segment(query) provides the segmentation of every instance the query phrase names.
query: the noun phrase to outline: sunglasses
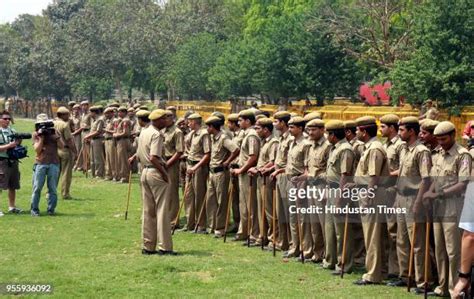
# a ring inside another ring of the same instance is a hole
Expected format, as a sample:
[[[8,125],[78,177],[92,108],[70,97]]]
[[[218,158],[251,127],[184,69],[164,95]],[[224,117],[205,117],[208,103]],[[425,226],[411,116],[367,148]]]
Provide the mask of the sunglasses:
[[[7,118],[9,117],[5,118],[1,118],[4,120],[11,120],[11,118]]]

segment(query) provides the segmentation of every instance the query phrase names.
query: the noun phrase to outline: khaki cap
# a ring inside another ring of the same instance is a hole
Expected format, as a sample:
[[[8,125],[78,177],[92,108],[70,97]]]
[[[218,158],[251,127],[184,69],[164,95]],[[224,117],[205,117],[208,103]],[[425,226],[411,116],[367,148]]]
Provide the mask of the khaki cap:
[[[140,118],[141,117],[149,117],[150,113],[149,111],[145,110],[139,110],[136,114],[136,116]]]
[[[296,117],[292,117],[288,123],[290,125],[298,125],[305,124],[305,121],[303,117],[299,116],[294,116]]]
[[[101,109],[97,106],[95,105],[91,107],[88,109],[92,112],[100,111],[98,110]]]
[[[419,124],[419,121],[417,117],[411,116],[406,116],[408,117],[404,117],[400,120],[399,124],[401,125],[412,124]]]
[[[157,110],[153,110],[149,115],[149,119],[151,120],[155,120],[160,118],[164,116],[165,116],[165,110],[161,109],[155,109]]]
[[[256,123],[258,125],[268,125],[273,124],[273,120],[269,118],[265,117],[261,118],[259,118]]]
[[[434,135],[436,136],[440,136],[444,135],[449,134],[455,131],[455,127],[454,124],[448,121],[442,121],[444,122],[440,122],[435,128],[434,131]]]
[[[80,109],[80,105],[79,104],[75,104],[73,107],[73,109]]]
[[[273,117],[276,119],[280,119],[284,118],[291,117],[291,114],[287,111],[279,111],[275,113]]]
[[[349,121],[345,121],[343,122],[345,130],[346,129],[350,129],[355,128],[357,127],[357,123],[356,122],[352,120],[347,120]]]
[[[128,112],[128,109],[124,106],[120,106],[118,109],[118,111],[127,112]]]
[[[434,130],[439,123],[439,121],[429,119],[425,119],[421,121],[420,120],[421,128],[424,130]]]
[[[383,115],[380,119],[380,122],[384,124],[398,124],[400,120],[398,116],[394,114],[385,114],[387,115]]]
[[[177,110],[176,106],[169,106],[165,108],[167,109],[165,110],[171,110],[176,111]]]
[[[233,121],[234,122],[238,121],[239,114],[235,113],[231,113],[233,114],[229,114],[227,118],[229,121]]]
[[[255,114],[253,110],[247,109],[245,110],[243,110],[239,112],[239,117],[243,117],[241,116],[248,117],[255,116]]]
[[[127,112],[135,112],[135,110],[132,106],[131,108],[129,108],[128,107]]]
[[[222,112],[216,111],[212,113],[211,116],[215,116],[219,118],[223,121],[225,121],[225,116]]]
[[[66,108],[67,107],[62,106],[57,109],[57,114],[67,114],[71,112]]]
[[[168,116],[173,116],[174,114],[172,111],[167,109],[166,111],[165,109],[165,114]]]
[[[178,118],[179,119],[175,122],[178,124],[179,124],[185,121],[186,120],[182,117]]]
[[[69,101],[68,104],[68,106],[72,106],[76,105],[76,102],[74,101]]]
[[[142,105],[138,103],[137,103],[133,105],[133,108],[136,109],[140,107]]]
[[[256,120],[264,118],[266,118],[266,116],[262,114],[260,114],[256,116]]]
[[[109,106],[112,107],[119,108],[120,106],[120,104],[116,102],[111,103]]]
[[[37,114],[36,121],[37,123],[41,122],[45,122],[49,120],[48,115],[43,113],[38,115]]]
[[[88,105],[89,103],[89,101],[85,100],[83,101],[82,102],[81,100],[80,105]]]
[[[104,113],[114,112],[114,109],[111,107],[107,107],[104,111]]]
[[[322,117],[321,118],[321,113],[319,112],[313,112],[306,114],[304,117],[305,121],[309,122],[310,121],[316,119],[321,119]]]
[[[140,110],[147,110],[148,111],[149,110],[147,106],[141,106],[137,108]]]
[[[201,115],[197,113],[194,113],[188,116],[189,121],[190,120],[193,120],[202,119]]]
[[[376,120],[375,117],[371,116],[364,116],[356,119],[357,126],[365,126],[374,125],[376,124]]]
[[[344,122],[340,120],[332,120],[328,122],[327,122],[325,126],[326,130],[335,130],[344,129],[345,127]]]
[[[294,112],[290,112],[290,116],[293,117],[297,117],[300,115],[298,113]]]
[[[325,124],[323,120],[319,119],[314,119],[310,121],[306,124],[306,127],[315,127],[324,128],[325,126]]]
[[[224,121],[222,119],[216,116],[211,116],[205,120],[205,124],[209,125],[210,124],[220,124]]]

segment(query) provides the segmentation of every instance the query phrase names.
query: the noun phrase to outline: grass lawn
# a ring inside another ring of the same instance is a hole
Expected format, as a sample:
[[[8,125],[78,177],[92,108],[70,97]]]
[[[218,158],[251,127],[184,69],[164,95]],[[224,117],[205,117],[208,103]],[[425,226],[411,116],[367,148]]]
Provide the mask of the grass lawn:
[[[72,192],[73,200],[65,201],[59,198],[56,217],[45,216],[46,209],[45,190],[42,195],[40,207],[43,216],[34,218],[29,215],[32,168],[34,157],[31,140],[23,143],[29,145],[30,157],[21,162],[22,187],[17,196],[17,205],[27,212],[20,215],[6,215],[0,218],[0,283],[32,283],[53,284],[53,296],[64,298],[75,297],[231,297],[299,297],[362,298],[387,297],[392,298],[417,297],[406,292],[406,288],[392,288],[384,286],[357,287],[351,283],[360,277],[361,273],[348,275],[342,280],[313,264],[301,264],[294,261],[284,262],[279,253],[275,259],[269,252],[263,252],[258,248],[247,248],[238,243],[229,240],[226,244],[209,236],[178,232],[174,235],[174,249],[182,255],[175,257],[141,256],[141,203],[138,177],[133,178],[132,192],[128,222],[123,219],[127,190],[127,185],[84,178],[83,173],[74,173]],[[33,121],[18,120],[14,127],[20,132],[32,132]],[[8,208],[5,191],[0,196],[0,210],[6,212]]]

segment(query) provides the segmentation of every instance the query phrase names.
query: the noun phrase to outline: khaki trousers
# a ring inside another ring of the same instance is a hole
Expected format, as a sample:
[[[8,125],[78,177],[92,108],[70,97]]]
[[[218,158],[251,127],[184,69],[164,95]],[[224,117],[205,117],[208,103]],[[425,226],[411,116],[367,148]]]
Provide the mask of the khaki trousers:
[[[388,258],[388,274],[394,274],[399,275],[399,269],[397,253],[397,214],[387,214],[386,217],[388,238],[387,242]],[[385,196],[386,198],[386,207],[394,207],[395,203],[396,194],[396,190],[393,188],[388,188]]]
[[[232,190],[232,195],[231,193],[232,201],[232,212],[233,226],[236,230],[238,228],[240,221],[239,199],[239,181],[238,177],[235,176],[231,176],[230,182]]]
[[[199,214],[200,214],[202,206],[204,203],[206,191],[208,174],[208,166],[202,166],[195,172],[193,176],[186,176],[186,184],[190,184],[189,187],[188,193],[185,199],[185,209],[187,221],[187,225],[186,226],[188,230],[194,230],[197,222],[198,224],[198,229],[202,230],[206,228],[205,221],[206,223],[205,212],[206,214],[205,208],[203,212],[204,214],[198,223]],[[188,169],[193,166],[187,165]]]
[[[291,213],[290,211],[296,211],[296,208],[300,208],[307,207],[308,205],[306,198],[297,198],[295,202],[288,199],[289,203],[289,212],[291,242],[289,253],[290,255],[297,256],[301,254],[300,250],[302,248],[305,258],[308,259],[312,258],[313,254],[312,247],[312,239],[310,222],[308,214],[295,213]],[[305,185],[301,184],[297,186],[296,184],[291,183],[291,177],[288,177],[288,191],[289,193],[291,188],[305,188]],[[300,244],[300,234],[302,234],[301,241],[302,239],[303,244]]]
[[[407,214],[401,213],[397,214],[397,250],[399,269],[399,275],[402,280],[407,280],[408,276],[411,245],[414,241],[414,254],[413,265],[417,287],[423,288],[425,279],[424,272],[426,225],[425,223],[416,223],[415,240],[413,240],[414,217],[412,213],[411,213],[416,196],[407,196],[397,195],[396,201],[397,203],[397,207],[406,208]],[[431,262],[427,264],[429,276],[427,280],[429,284],[432,282],[431,271]]]
[[[90,156],[91,164],[91,172],[93,177],[98,177],[103,178],[104,176],[105,168],[104,170],[105,165],[104,156],[104,147],[103,138],[97,138],[99,139],[95,139],[91,140],[91,152]]]
[[[274,241],[273,232],[273,182],[267,177],[257,176],[257,190],[258,208],[259,214],[258,214],[260,233],[259,239],[262,240]],[[275,232],[277,235],[277,226]]]
[[[174,223],[179,210],[179,162],[172,165],[167,171],[169,181],[169,185],[167,191],[167,197],[170,202],[169,206],[170,220]]]
[[[258,209],[256,193],[257,193],[257,186],[255,177],[251,177],[247,174],[241,174],[239,177],[240,198],[239,199],[240,221],[239,228],[237,234],[238,237],[243,238],[248,238],[248,232],[250,232],[250,239],[254,241],[258,239],[259,234],[258,217]],[[249,218],[250,216],[250,229],[248,226]],[[252,179],[252,187],[250,187],[251,183]]]
[[[72,171],[74,163],[73,159],[73,155],[69,149],[64,149],[66,150],[58,150],[58,154],[60,161],[60,166],[61,193],[62,197],[69,197],[70,195],[70,188],[72,180]]]
[[[143,203],[142,226],[143,248],[153,252],[157,246],[159,250],[169,251],[173,249],[173,245],[171,235],[171,228],[168,210],[169,201],[166,196],[166,192],[168,184],[164,181],[158,171],[152,168],[144,168],[141,177],[142,197]]]
[[[130,169],[128,161],[129,155],[130,144],[130,140],[128,138],[124,138],[124,139],[117,140],[117,168],[118,170],[117,175],[117,179],[120,179],[125,182],[128,182],[129,173]]]
[[[388,262],[386,250],[386,243],[388,238],[387,233],[387,226],[383,217],[386,217],[378,212],[377,205],[384,203],[385,189],[380,186],[375,192],[375,196],[373,199],[361,198],[359,202],[361,207],[371,207],[375,208],[375,213],[361,215],[362,227],[363,229],[365,246],[367,251],[366,262],[366,272],[362,278],[375,283],[380,283],[385,277],[388,271]]]
[[[77,164],[80,167],[84,170],[86,169],[90,169],[90,143],[86,142],[84,142],[84,138],[87,134],[88,136],[89,131],[87,132],[82,132],[81,135],[81,145],[82,147],[78,150],[81,151],[82,149],[82,153],[78,158],[79,160]]]
[[[283,250],[288,250],[290,245],[290,240],[289,215],[289,209],[288,192],[287,194],[288,186],[288,180],[286,175],[282,174],[277,176],[276,183],[276,193],[277,201],[276,199],[277,207],[277,217],[278,231],[279,233],[277,237],[278,242],[277,245]]]
[[[312,240],[312,244],[313,260],[316,261],[322,261],[324,257],[325,247],[325,212],[321,213],[313,213],[309,215],[310,219],[310,224]],[[308,198],[309,206],[320,207],[324,210],[324,202],[314,197]],[[323,185],[317,185],[316,188],[323,188]]]
[[[207,224],[210,231],[220,235],[224,235],[226,216],[228,204],[230,172],[227,170],[223,171],[218,173],[210,173],[208,182],[206,210],[207,214]]]
[[[118,178],[117,173],[117,152],[115,142],[113,139],[108,139],[110,140],[105,140],[104,144],[105,146],[105,177],[110,180]]]

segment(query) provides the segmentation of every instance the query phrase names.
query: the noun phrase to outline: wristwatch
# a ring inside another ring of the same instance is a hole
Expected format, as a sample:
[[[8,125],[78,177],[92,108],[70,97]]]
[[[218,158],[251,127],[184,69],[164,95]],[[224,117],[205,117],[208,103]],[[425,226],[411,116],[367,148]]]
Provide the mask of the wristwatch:
[[[458,269],[458,274],[459,278],[460,278],[470,279],[471,277],[471,275],[470,271],[469,273],[464,273],[459,270]]]

